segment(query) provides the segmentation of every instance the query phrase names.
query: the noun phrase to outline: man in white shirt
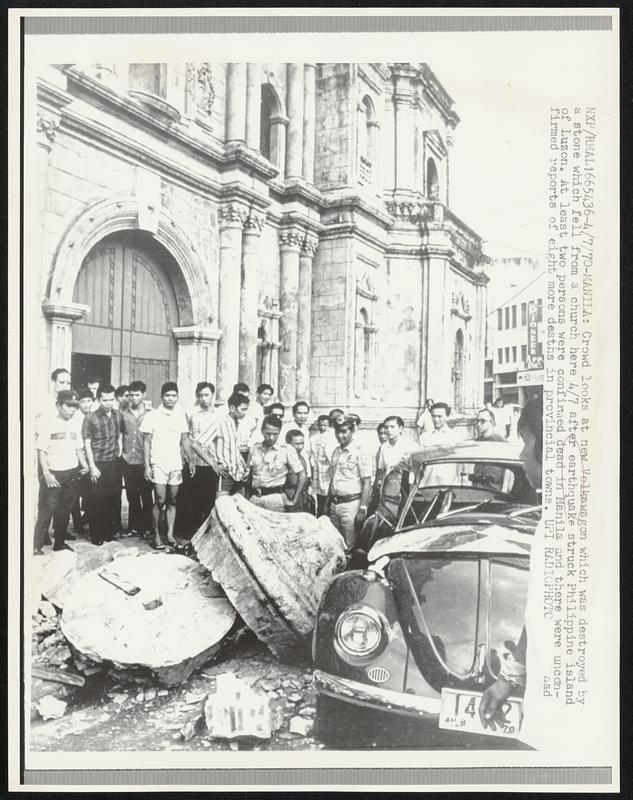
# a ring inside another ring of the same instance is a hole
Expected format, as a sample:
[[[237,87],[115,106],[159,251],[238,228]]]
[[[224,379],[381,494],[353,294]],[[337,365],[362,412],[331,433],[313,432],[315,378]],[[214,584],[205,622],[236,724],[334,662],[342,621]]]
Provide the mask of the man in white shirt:
[[[177,498],[182,479],[183,458],[190,466],[190,471],[195,474],[195,466],[191,466],[192,456],[189,435],[189,429],[184,411],[176,406],[179,396],[177,384],[173,382],[166,382],[161,389],[162,405],[145,416],[140,426],[140,430],[143,435],[145,477],[154,484],[155,498],[153,513],[154,536],[156,549],[164,549],[160,535],[160,525],[163,514],[166,520],[168,545],[178,547],[174,534]]]
[[[413,443],[407,438],[403,436],[404,428],[404,420],[399,416],[388,416],[383,423],[387,437],[387,441],[380,445],[377,455],[376,470],[373,492],[378,492],[383,478],[388,472],[399,464],[402,458],[410,453]]]
[[[423,447],[431,447],[435,445],[442,444],[450,445],[456,443],[457,438],[454,432],[448,424],[448,418],[451,412],[450,407],[445,403],[439,402],[433,404],[430,410],[432,419],[433,429],[429,432],[423,434],[420,438],[420,445]]]

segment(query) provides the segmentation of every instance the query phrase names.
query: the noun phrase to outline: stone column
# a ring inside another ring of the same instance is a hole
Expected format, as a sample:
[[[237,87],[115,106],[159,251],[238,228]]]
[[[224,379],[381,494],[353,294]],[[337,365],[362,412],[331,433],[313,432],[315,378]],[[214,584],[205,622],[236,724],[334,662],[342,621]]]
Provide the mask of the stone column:
[[[296,178],[302,176],[303,158],[304,92],[303,85],[304,73],[304,64],[290,63],[287,66],[287,107],[289,119],[286,153],[286,163],[285,178]]]
[[[242,228],[247,215],[247,209],[239,203],[231,202],[220,206],[220,262],[218,296],[220,339],[218,347],[217,386],[217,399],[224,402],[231,393],[233,384],[237,381],[239,354],[239,303],[241,280]]]
[[[292,227],[280,230],[281,270],[280,309],[282,314],[280,322],[279,385],[278,392],[281,402],[286,405],[295,403],[297,380],[297,347],[299,268],[300,252],[305,236],[303,230]]]
[[[314,182],[315,133],[316,119],[316,64],[304,64],[304,95],[303,150],[302,173],[306,181],[310,183]]]
[[[221,334],[221,330],[207,326],[192,326],[173,328],[173,333],[178,343],[177,379],[180,398],[185,407],[189,407],[193,403],[196,383],[202,380],[217,382],[217,347]]]
[[[416,70],[408,64],[399,64],[392,68],[394,87],[393,97],[395,122],[395,153],[396,159],[394,189],[414,189],[415,174],[414,161],[414,152],[415,148],[414,137],[413,86]]]
[[[246,120],[246,101],[247,69],[246,64],[234,63],[228,63],[227,68],[226,97],[226,143],[245,142]]]
[[[310,402],[310,363],[311,341],[311,309],[312,287],[312,263],[318,244],[318,237],[310,233],[307,233],[302,244],[299,260],[298,305],[297,350],[297,377],[296,390],[297,398]]]
[[[246,99],[246,143],[248,147],[259,151],[260,143],[261,92],[261,68],[260,64],[248,63],[247,68]]]
[[[70,373],[72,350],[72,323],[86,316],[90,310],[89,306],[77,303],[59,304],[46,302],[42,304],[43,312],[50,322],[50,338],[48,371],[52,372],[55,368],[66,368]]]
[[[259,239],[266,216],[251,210],[244,224],[241,274],[239,341],[239,381],[244,382],[254,391],[256,380],[257,342],[257,333],[259,321],[257,312],[258,302],[258,277],[259,255],[258,251]]]

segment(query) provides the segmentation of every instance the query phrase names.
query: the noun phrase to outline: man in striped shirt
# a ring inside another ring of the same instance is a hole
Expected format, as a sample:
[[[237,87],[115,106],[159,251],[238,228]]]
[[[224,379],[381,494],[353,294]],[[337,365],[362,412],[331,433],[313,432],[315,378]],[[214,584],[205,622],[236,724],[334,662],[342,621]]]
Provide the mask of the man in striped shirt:
[[[215,421],[192,442],[192,448],[206,463],[213,467],[219,478],[217,495],[243,493],[246,479],[248,475],[248,468],[240,452],[238,441],[238,424],[247,412],[249,404],[248,397],[238,392],[234,392],[227,401],[228,413],[217,413]]]

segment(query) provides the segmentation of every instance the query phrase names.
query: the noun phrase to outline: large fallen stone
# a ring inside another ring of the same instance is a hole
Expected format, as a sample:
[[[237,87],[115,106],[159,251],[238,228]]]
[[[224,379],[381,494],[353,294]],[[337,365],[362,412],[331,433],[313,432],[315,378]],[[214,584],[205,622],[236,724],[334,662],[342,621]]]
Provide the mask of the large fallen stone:
[[[174,684],[186,680],[192,672],[206,662],[218,650],[222,639],[233,625],[237,615],[221,589],[204,567],[183,555],[152,554],[118,559],[106,567],[105,578],[100,575],[104,568],[86,574],[73,586],[66,598],[61,623],[62,631],[74,648],[94,662],[111,661],[117,668],[146,667],[151,669],[163,683]]]
[[[344,569],[346,562],[343,539],[326,517],[316,518],[307,514],[287,514],[265,510],[236,495],[219,497],[206,525],[199,530],[191,540],[201,562],[221,585],[231,602],[245,622],[274,653],[288,659],[304,653],[308,638],[314,627],[318,605],[323,592],[335,574]]]

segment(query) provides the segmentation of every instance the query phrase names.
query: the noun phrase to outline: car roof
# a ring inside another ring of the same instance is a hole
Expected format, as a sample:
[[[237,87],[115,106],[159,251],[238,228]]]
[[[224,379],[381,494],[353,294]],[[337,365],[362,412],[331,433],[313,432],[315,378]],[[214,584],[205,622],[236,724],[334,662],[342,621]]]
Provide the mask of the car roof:
[[[523,445],[506,442],[490,442],[474,440],[469,440],[455,444],[440,444],[411,451],[401,462],[400,466],[417,471],[423,464],[451,461],[473,461],[515,463],[520,463],[520,455]]]
[[[434,524],[400,533],[377,541],[368,554],[368,559],[371,564],[383,556],[413,553],[468,553],[499,554],[509,556],[529,556],[534,535],[530,528],[504,520],[503,515],[489,515],[485,516],[473,515],[473,519],[466,521],[457,521],[438,525]]]

